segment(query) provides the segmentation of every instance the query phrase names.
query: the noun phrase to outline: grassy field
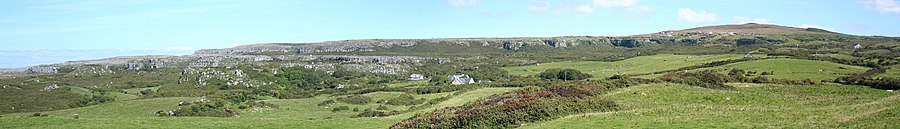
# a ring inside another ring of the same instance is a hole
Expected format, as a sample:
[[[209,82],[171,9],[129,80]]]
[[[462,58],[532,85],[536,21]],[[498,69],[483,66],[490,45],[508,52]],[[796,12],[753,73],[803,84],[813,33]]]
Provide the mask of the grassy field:
[[[894,65],[886,69],[885,73],[879,74],[875,76],[877,77],[889,77],[900,78],[900,64],[896,65]]]
[[[519,67],[506,67],[502,69],[509,71],[510,75],[525,76],[536,75],[539,73],[552,68],[572,68],[592,75],[596,78],[603,78],[612,76],[618,74],[637,74],[648,73],[667,70],[674,70],[679,68],[717,61],[732,59],[739,59],[744,57],[741,55],[733,55],[729,54],[719,55],[682,55],[660,54],[662,55],[644,56],[636,57],[620,61],[612,62],[577,61],[568,61],[548,63]]]
[[[523,128],[900,128],[900,108],[900,93],[857,86],[835,85],[830,84],[810,86],[791,86],[760,84],[731,84],[739,88],[728,90],[717,90],[673,84],[651,84],[615,90],[605,95],[623,105],[624,109],[616,112],[603,112],[572,115],[554,120],[529,124]]]
[[[817,80],[830,80],[841,76],[845,76],[853,74],[862,73],[869,69],[865,67],[847,65],[823,61],[804,60],[796,59],[768,59],[764,60],[759,60],[742,62],[711,68],[709,69],[727,69],[736,68],[750,71],[761,72],[773,72],[773,75],[765,75],[765,77],[783,79],[801,80],[806,79]]]
[[[0,116],[0,128],[243,128],[266,127],[293,128],[385,128],[424,110],[381,118],[350,118],[360,112],[347,111],[331,112],[331,107],[315,106],[321,102],[334,97],[320,96],[315,98],[301,99],[274,99],[265,101],[280,105],[278,109],[268,108],[262,108],[255,111],[243,110],[241,115],[229,118],[207,117],[158,117],[154,112],[160,110],[167,110],[176,108],[178,102],[195,100],[198,98],[162,98],[122,101],[86,107],[44,112],[50,115],[46,117],[29,117],[34,113],[24,113],[8,114]],[[431,108],[438,109],[445,107],[456,106],[497,93],[509,91],[517,88],[484,88],[460,94],[446,101],[436,104]],[[375,99],[388,98],[404,93],[394,92],[378,92],[364,95]],[[452,94],[450,93],[441,93],[437,94],[416,95],[417,98],[435,98]],[[332,106],[344,106],[374,108],[378,105],[373,103],[365,105],[351,105],[339,103]],[[406,106],[388,106],[392,109],[405,110]],[[74,114],[78,114],[79,119],[73,119]]]

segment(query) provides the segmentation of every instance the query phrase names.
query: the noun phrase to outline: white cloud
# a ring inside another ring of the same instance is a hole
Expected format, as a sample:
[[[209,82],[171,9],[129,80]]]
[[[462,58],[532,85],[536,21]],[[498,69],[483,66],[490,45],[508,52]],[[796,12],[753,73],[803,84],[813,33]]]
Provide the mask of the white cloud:
[[[638,0],[593,0],[593,5],[598,8],[609,9],[614,9],[614,14],[626,17],[643,17],[647,15],[656,11],[654,8],[640,3]]]
[[[447,0],[447,4],[452,7],[464,7],[475,6],[479,4],[481,2],[478,0]]]
[[[647,15],[656,11],[655,9],[649,6],[643,5],[637,5],[635,6],[629,7],[622,9],[620,15],[627,17],[643,17]]]
[[[539,12],[543,12],[548,11],[550,7],[549,3],[543,2],[533,2],[529,4],[528,9],[531,11]]]
[[[613,8],[620,7],[624,8],[631,7],[638,5],[638,0],[593,0],[594,5],[599,8]]]
[[[796,26],[794,27],[801,28],[814,28],[826,30],[832,31],[834,30],[833,28],[825,27],[820,25],[814,24],[802,24],[798,26]]]
[[[679,21],[694,22],[716,22],[718,19],[716,15],[716,14],[704,11],[696,11],[692,10],[689,8],[680,8],[678,14],[679,14],[678,19]]]
[[[768,19],[758,18],[749,17],[745,16],[734,16],[733,19],[735,21],[738,23],[744,24],[745,23],[752,23],[767,24],[771,24]]]
[[[862,3],[869,8],[873,8],[879,12],[886,13],[900,13],[900,2],[893,0],[861,0],[860,2]]]
[[[595,9],[590,5],[580,5],[575,7],[575,11],[585,13],[590,13],[594,12]]]

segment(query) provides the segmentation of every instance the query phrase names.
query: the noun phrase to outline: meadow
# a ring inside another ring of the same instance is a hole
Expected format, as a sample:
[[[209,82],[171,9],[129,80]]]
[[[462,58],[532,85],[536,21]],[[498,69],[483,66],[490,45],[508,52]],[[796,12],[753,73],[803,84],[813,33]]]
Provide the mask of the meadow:
[[[168,110],[176,108],[179,102],[196,100],[200,98],[190,97],[173,97],[120,101],[92,106],[54,111],[42,112],[49,115],[45,117],[32,117],[33,113],[21,113],[7,114],[0,116],[0,128],[69,128],[73,127],[84,128],[243,128],[266,127],[293,128],[386,128],[417,113],[421,113],[446,107],[461,105],[494,94],[513,90],[518,88],[482,88],[461,93],[449,99],[431,106],[431,108],[385,117],[366,117],[352,118],[360,111],[344,111],[332,112],[332,108],[338,106],[349,106],[353,108],[370,108],[374,109],[380,105],[373,103],[362,105],[356,105],[341,103],[329,106],[316,106],[323,101],[344,96],[331,96],[323,95],[312,98],[298,99],[272,99],[263,101],[278,105],[278,108],[259,108],[243,110],[241,115],[234,117],[161,117],[154,113],[159,110]],[[374,92],[362,95],[371,97],[375,100],[390,98],[403,93],[399,92]],[[435,98],[449,95],[454,93],[438,93],[434,94],[414,95],[418,98]],[[385,105],[391,110],[406,110],[409,106],[395,106]],[[77,113],[78,118],[74,118]]]
[[[739,59],[743,58],[743,55],[730,54],[714,55],[684,55],[658,54],[660,55],[645,56],[641,56],[613,62],[585,61],[565,61],[539,64],[527,66],[515,67],[504,67],[503,69],[509,72],[510,75],[523,76],[533,76],[548,69],[557,68],[566,68],[575,69],[594,76],[592,78],[606,78],[614,75],[635,74],[643,74],[668,70],[675,70],[679,68],[704,64],[707,63],[732,59]]]
[[[757,60],[741,62],[705,69],[697,69],[699,70],[718,69],[722,70],[729,69],[740,69],[748,71],[754,71],[758,73],[754,76],[764,76],[770,78],[796,80],[801,80],[808,79],[817,81],[822,80],[832,80],[838,77],[862,73],[871,68],[841,64],[831,62],[796,59],[764,59],[762,60]],[[762,72],[767,72],[772,75],[761,75]]]
[[[900,93],[857,86],[829,84],[819,85],[784,85],[762,84],[747,84],[735,83],[736,89],[718,90],[675,84],[650,84],[614,90],[603,95],[622,104],[624,109],[619,111],[588,113],[572,115],[554,120],[527,124],[522,128],[899,128],[900,117],[895,114],[900,113]]]

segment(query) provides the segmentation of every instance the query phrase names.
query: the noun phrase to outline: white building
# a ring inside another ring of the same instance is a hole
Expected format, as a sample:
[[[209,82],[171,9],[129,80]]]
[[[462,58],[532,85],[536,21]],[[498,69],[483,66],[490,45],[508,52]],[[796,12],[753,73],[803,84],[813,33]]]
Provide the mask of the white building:
[[[857,44],[852,47],[855,49],[859,49],[863,47],[859,44]]]
[[[425,78],[425,76],[421,74],[411,74],[409,78],[407,79],[410,80],[416,81],[420,80],[424,80]]]
[[[453,75],[447,76],[450,78],[451,82],[451,84],[456,85],[466,84],[470,84],[475,83],[475,79],[471,78],[467,75],[463,74],[458,74],[460,75]]]

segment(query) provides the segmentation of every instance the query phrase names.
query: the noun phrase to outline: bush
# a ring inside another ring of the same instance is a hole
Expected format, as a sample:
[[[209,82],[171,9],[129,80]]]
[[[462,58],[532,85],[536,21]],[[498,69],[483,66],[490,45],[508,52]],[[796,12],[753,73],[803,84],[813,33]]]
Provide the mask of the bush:
[[[159,114],[163,116],[169,115],[174,116],[200,116],[223,117],[229,117],[233,116],[238,115],[238,112],[227,108],[226,105],[227,101],[219,100],[217,101],[205,101],[193,102],[189,105],[183,106],[179,109],[173,110],[173,114]]]
[[[333,100],[327,100],[322,102],[318,104],[316,105],[318,106],[328,106],[333,104],[336,102]]]
[[[878,89],[889,90],[896,90],[900,89],[900,78],[894,78],[888,77],[880,78],[858,77],[840,77],[836,79],[833,82],[838,83],[850,85],[862,85]]]
[[[385,117],[398,113],[397,111],[392,111],[394,112],[390,113],[380,111],[376,111],[369,109],[367,109],[361,113],[356,115],[355,117]]]
[[[399,96],[398,97],[389,99],[385,104],[394,105],[417,105],[422,103],[426,101],[428,101],[423,98],[421,99],[417,99],[412,95],[408,94],[404,94]]]
[[[573,84],[572,85],[566,84],[552,86],[541,89],[543,90],[510,92],[494,95],[478,102],[469,103],[462,106],[447,108],[426,114],[420,114],[396,124],[390,128],[512,128],[525,123],[530,123],[542,120],[549,120],[572,114],[590,112],[616,110],[618,106],[615,102],[597,97],[588,97],[595,93],[607,88],[606,86],[597,86],[594,84]],[[378,115],[376,114],[361,114],[357,116],[368,115]],[[371,113],[380,113],[378,112],[368,112]]]
[[[354,96],[350,96],[339,98],[336,100],[338,101],[350,104],[361,105],[369,103],[371,100],[371,98],[364,96],[356,95],[352,95]]]
[[[150,89],[145,89],[147,90],[143,90],[139,92],[143,95],[148,95],[154,93],[154,91]]]
[[[345,106],[341,106],[339,107],[333,108],[332,112],[337,112],[346,110],[350,110],[349,107]]]
[[[562,69],[556,68],[552,69],[549,69],[539,74],[542,79],[555,80],[581,80],[589,78],[593,77],[591,76],[593,75],[583,73],[577,70],[573,69]]]
[[[388,108],[386,106],[382,105],[379,106],[375,109],[378,110],[388,110]]]
[[[707,71],[695,72],[684,72],[672,73],[661,76],[656,78],[658,80],[664,82],[678,83],[683,84],[708,88],[717,89],[730,88],[734,87],[723,84],[730,80],[735,80],[729,76],[720,74],[715,71],[711,70],[705,70]]]

